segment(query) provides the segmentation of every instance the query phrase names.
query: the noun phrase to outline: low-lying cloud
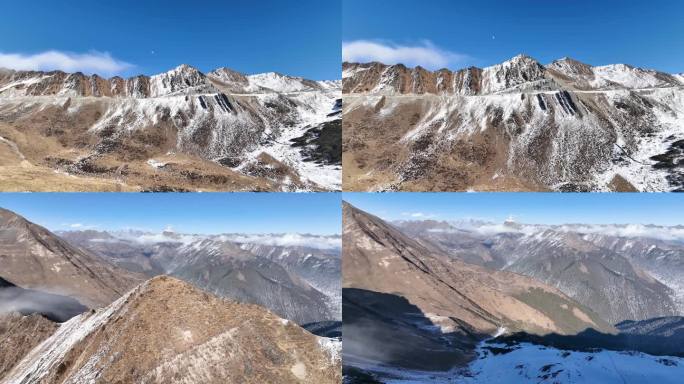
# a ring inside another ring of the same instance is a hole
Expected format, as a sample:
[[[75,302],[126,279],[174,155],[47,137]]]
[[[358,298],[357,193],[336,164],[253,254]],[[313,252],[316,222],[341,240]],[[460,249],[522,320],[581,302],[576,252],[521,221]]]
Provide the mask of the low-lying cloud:
[[[288,234],[247,234],[225,235],[228,240],[240,243],[247,243],[274,246],[286,246],[290,247],[294,246],[315,248],[320,249],[337,249],[341,248],[341,238],[337,236],[322,236],[304,235],[296,233],[290,233]]]
[[[667,241],[677,241],[684,242],[684,227],[672,227],[637,224],[577,224],[555,225],[518,224],[510,225],[503,223],[495,223],[491,222],[483,223],[479,223],[457,222],[458,223],[451,223],[452,229],[444,229],[438,228],[428,230],[431,232],[450,232],[457,233],[460,231],[466,231],[476,233],[484,236],[488,236],[505,233],[518,233],[530,236],[545,230],[552,230],[562,232],[574,232],[582,234],[595,234],[609,236],[628,238],[648,238]]]
[[[433,70],[456,65],[462,65],[472,59],[467,55],[446,50],[439,48],[429,40],[425,40],[416,45],[401,45],[390,42],[383,42],[368,40],[356,40],[342,43],[342,52],[343,60],[347,62],[370,62],[375,61],[387,64],[403,64],[409,66],[421,66]]]
[[[25,70],[46,71],[59,70],[67,72],[83,72],[89,74],[97,73],[108,76],[119,74],[134,67],[133,65],[124,61],[112,57],[110,53],[93,51],[86,53],[75,53],[52,50],[35,54],[8,53],[0,52],[0,68],[4,68],[18,70]]]
[[[184,234],[173,232],[168,227],[167,230],[161,233],[129,231],[105,233],[99,238],[93,238],[89,241],[97,242],[115,243],[121,241],[136,243],[142,245],[152,245],[162,243],[180,243],[187,245],[207,239],[221,241],[228,241],[238,243],[245,243],[275,246],[283,246],[288,247],[297,246],[321,249],[341,249],[341,238],[338,236],[326,236],[294,233],[274,234],[232,234],[210,235]]]
[[[670,227],[654,226],[638,224],[628,224],[626,225],[582,225],[562,226],[561,229],[567,231],[571,231],[583,233],[592,233],[604,235],[631,238],[641,237],[648,238],[671,241],[684,241],[684,227]]]
[[[24,289],[17,287],[0,287],[0,314],[16,312],[26,315],[37,313],[42,315],[53,321],[63,322],[87,310],[87,308],[74,299],[69,297],[45,293],[38,291]]]

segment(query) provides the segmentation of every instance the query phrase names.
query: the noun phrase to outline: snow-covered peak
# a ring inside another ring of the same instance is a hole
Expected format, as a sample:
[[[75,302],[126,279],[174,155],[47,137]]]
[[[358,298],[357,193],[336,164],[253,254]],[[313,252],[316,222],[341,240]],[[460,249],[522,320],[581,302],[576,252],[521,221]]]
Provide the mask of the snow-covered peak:
[[[183,64],[170,71],[150,77],[150,97],[156,97],[163,96],[175,93],[186,89],[202,87],[203,88],[211,88],[205,75],[195,68],[185,64]]]
[[[326,90],[332,90],[337,91],[341,90],[342,86],[342,81],[340,80],[325,80],[323,81],[317,81],[318,85],[322,88]]]
[[[610,64],[612,65],[598,66],[593,68],[597,80],[592,84],[597,87],[604,87],[613,83],[627,88],[634,89],[657,87],[668,86],[677,81],[672,76],[654,71],[634,67],[624,64]]]
[[[247,78],[244,74],[226,67],[220,67],[209,73],[209,76],[222,81],[227,82],[232,82],[247,83]]]
[[[311,81],[298,77],[293,77],[284,75],[274,72],[269,72],[265,73],[252,75],[247,76],[249,83],[249,89],[265,88],[275,92],[285,92],[283,93],[310,91],[315,90],[319,87],[316,82]]]
[[[524,54],[520,54],[515,56],[510,59],[498,64],[484,68],[485,70],[490,69],[500,68],[502,67],[506,68],[519,66],[540,65],[540,63],[536,59]]]
[[[525,83],[543,80],[545,76],[545,68],[536,60],[526,55],[520,54],[500,64],[484,68],[482,72],[482,89],[483,93],[494,93],[515,87]]]

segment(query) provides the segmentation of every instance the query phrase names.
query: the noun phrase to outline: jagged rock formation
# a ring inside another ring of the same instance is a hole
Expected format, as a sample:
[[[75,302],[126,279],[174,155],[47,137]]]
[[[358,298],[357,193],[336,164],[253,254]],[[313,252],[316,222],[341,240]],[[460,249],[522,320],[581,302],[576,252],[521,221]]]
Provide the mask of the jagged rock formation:
[[[80,190],[107,188],[147,190],[317,190],[340,189],[339,161],[327,158],[324,162],[290,143],[323,124],[340,119],[331,115],[340,96],[340,81],[319,82],[273,73],[247,76],[224,68],[205,74],[185,64],[170,71],[157,75],[104,79],[96,75],[68,74],[62,72],[0,71],[0,136],[8,148],[0,147],[0,153],[19,154],[4,170],[8,187],[15,183],[13,190],[43,190],[51,187],[25,181],[23,177],[47,168],[78,176],[108,181],[112,185],[84,180]],[[326,154],[331,151],[318,143],[310,143],[306,148],[309,152]],[[71,185],[59,178],[54,188],[72,189]]]
[[[30,222],[10,211],[0,208],[0,263],[2,267],[0,274],[2,278],[21,288],[38,290],[42,292],[72,297],[84,305],[93,308],[104,306],[112,302],[141,281],[141,276],[114,266],[101,259],[71,245],[46,229]]]
[[[54,334],[33,350],[11,370],[4,380],[8,383],[261,383],[267,382],[290,383],[338,383],[341,379],[340,361],[336,341],[318,337],[256,305],[242,304],[220,299],[173,278],[157,277],[139,286],[107,307],[74,318],[60,327]]]
[[[345,188],[353,190],[533,190],[584,191],[588,190],[643,191],[662,191],[683,189],[682,141],[684,137],[684,83],[679,76],[623,65],[593,67],[568,58],[558,60],[546,66],[527,56],[521,55],[501,64],[485,68],[469,68],[457,71],[441,70],[431,72],[419,67],[413,68],[397,65],[344,63],[343,67],[344,119],[343,159]]]
[[[345,204],[344,208],[343,247],[343,287],[345,358],[349,356],[350,365],[371,361],[414,369],[431,370],[446,370],[449,366],[460,365],[472,358],[476,341],[503,330],[543,334],[549,333],[574,334],[589,328],[607,332],[615,332],[613,328],[593,312],[550,286],[518,274],[496,271],[463,262],[435,249],[429,249],[397,228],[376,217]]]

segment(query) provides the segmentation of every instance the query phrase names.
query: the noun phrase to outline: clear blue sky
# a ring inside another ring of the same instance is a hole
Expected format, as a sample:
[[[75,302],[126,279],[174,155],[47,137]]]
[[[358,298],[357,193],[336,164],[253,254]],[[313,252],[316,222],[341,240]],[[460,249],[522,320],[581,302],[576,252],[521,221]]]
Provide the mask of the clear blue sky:
[[[104,193],[0,193],[0,207],[9,209],[51,230],[86,229],[125,229],[130,228],[160,231],[170,225],[177,232],[192,233],[290,233],[339,234],[341,230],[341,193],[335,193]]]
[[[480,219],[502,222],[511,215],[516,221],[531,224],[559,224],[574,223],[597,224],[637,224],[684,225],[684,194],[668,193],[480,193],[344,193],[344,200],[366,211],[388,220],[434,219],[439,220]]]
[[[48,0],[3,1],[0,16],[0,53],[35,54],[50,50],[78,53],[93,51],[108,52],[117,59],[136,66],[125,71],[127,75],[160,73],[185,63],[206,71],[224,66],[246,73],[274,71],[318,80],[340,78],[341,0],[219,0],[197,1],[163,0],[127,0],[105,1],[79,0],[60,1]]]
[[[577,0],[570,1],[550,0],[489,0],[467,1],[441,0],[343,0],[343,41],[378,40],[405,45],[414,45],[425,38],[444,50],[470,56],[471,60],[451,65],[458,67],[472,64],[482,66],[496,64],[520,53],[525,53],[545,63],[566,56],[594,65],[624,63],[671,72],[684,72],[684,1],[666,0]]]

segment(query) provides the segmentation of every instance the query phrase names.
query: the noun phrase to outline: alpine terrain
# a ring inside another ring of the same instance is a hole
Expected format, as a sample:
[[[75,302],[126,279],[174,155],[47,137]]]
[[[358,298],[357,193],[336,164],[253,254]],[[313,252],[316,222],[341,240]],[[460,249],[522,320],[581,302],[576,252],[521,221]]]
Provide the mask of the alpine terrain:
[[[137,231],[106,232],[84,231],[55,234],[8,210],[1,210],[0,215],[0,383],[264,383],[338,383],[341,379],[340,292],[332,292],[340,283],[340,237],[282,234],[264,235],[188,235],[167,231],[160,234]]]
[[[61,236],[76,245],[97,255],[122,268],[152,276],[163,274],[177,277],[216,295],[265,306],[280,316],[302,325],[330,321],[341,322],[341,262],[339,237],[289,234],[251,235],[234,234],[214,235],[182,234],[169,231],[154,233],[135,231],[112,232],[90,231],[59,232]]]
[[[372,190],[460,191],[467,190],[522,191],[673,191],[684,189],[684,77],[621,64],[594,67],[566,57],[544,66],[529,56],[519,55],[503,63],[485,68],[472,67],[456,71],[445,69],[432,72],[420,67],[408,68],[403,65],[387,65],[376,63],[343,63],[344,125],[343,156],[345,189],[361,191]]]
[[[658,271],[648,267],[650,258],[625,251],[624,243],[643,244],[655,254],[665,253],[672,260],[684,257],[676,251],[681,243],[678,227],[645,227],[568,225],[558,226],[521,224],[509,219],[504,224],[473,220],[451,222],[430,220],[388,222],[345,203],[343,237],[343,283],[344,375],[347,383],[412,383],[417,382],[458,383],[602,383],[640,382],[654,377],[665,383],[676,383],[684,370],[684,352],[681,343],[684,310],[679,303],[680,289],[675,285],[658,279]]]
[[[167,72],[152,76],[138,76],[126,79],[115,77],[109,79],[77,73],[0,70],[0,189],[8,191],[247,191],[339,190],[341,186],[341,81],[314,81],[273,73],[246,75],[222,67],[207,74],[185,64]]]

